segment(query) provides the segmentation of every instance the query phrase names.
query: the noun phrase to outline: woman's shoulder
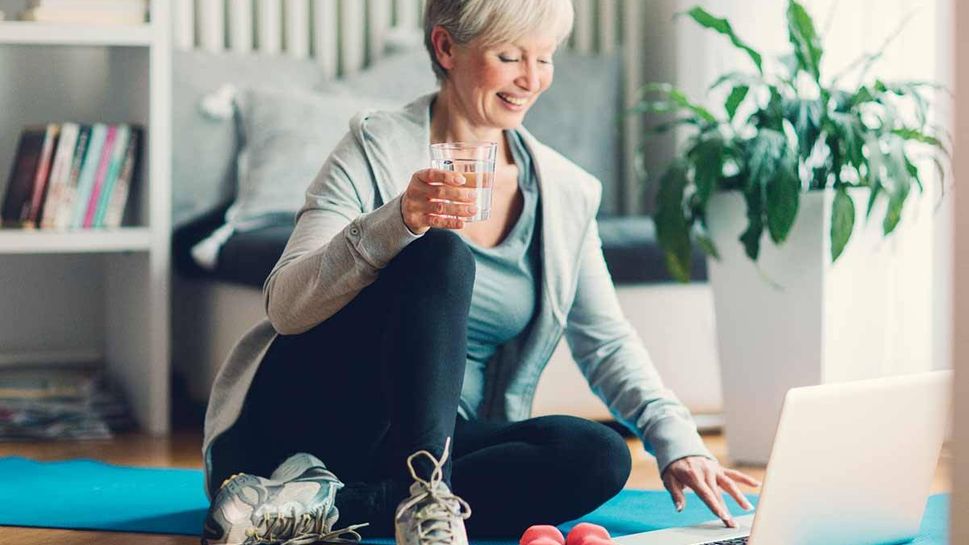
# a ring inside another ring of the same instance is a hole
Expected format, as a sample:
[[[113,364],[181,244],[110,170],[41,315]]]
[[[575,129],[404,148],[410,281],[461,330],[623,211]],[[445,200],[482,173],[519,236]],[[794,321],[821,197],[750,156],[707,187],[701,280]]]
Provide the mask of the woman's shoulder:
[[[407,105],[395,107],[384,105],[360,111],[352,119],[350,125],[351,131],[366,139],[373,140],[381,140],[388,137],[401,137],[420,133],[427,130],[429,106],[434,95],[430,94],[419,97]]]

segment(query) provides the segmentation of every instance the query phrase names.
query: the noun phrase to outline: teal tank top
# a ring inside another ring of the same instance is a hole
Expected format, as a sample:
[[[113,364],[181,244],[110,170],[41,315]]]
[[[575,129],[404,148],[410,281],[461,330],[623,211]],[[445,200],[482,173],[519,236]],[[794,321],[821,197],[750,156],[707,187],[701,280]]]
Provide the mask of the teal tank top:
[[[536,225],[539,196],[537,181],[530,156],[520,136],[516,131],[506,131],[505,135],[519,170],[518,183],[523,195],[524,205],[519,218],[509,233],[497,246],[490,248],[482,247],[465,238],[476,262],[476,273],[469,315],[467,338],[468,353],[461,397],[461,414],[466,417],[474,417],[484,397],[488,362],[501,345],[519,335],[532,319],[537,305],[537,280],[540,264]]]

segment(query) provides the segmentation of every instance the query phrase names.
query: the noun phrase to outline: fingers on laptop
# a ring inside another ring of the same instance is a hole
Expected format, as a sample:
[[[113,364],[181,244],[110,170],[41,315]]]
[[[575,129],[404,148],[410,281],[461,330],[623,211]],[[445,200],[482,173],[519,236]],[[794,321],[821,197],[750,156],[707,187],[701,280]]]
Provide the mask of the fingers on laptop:
[[[733,480],[752,487],[759,487],[763,484],[756,479],[739,471],[724,468],[724,473]]]
[[[732,528],[737,527],[726,506],[718,486],[710,486],[705,478],[695,478],[695,483],[689,486],[698,494],[711,511],[721,519],[727,527]]]
[[[707,482],[707,469],[703,467],[691,467],[690,469],[679,471],[675,470],[667,472],[663,479],[665,486],[670,492],[677,510],[681,511],[685,505],[686,499],[683,491],[685,487],[694,491],[713,513],[724,522],[727,527],[737,527],[726,507],[718,488],[716,494]]]
[[[675,507],[678,512],[682,511],[685,505],[685,498],[683,486],[675,477],[667,473],[663,480],[665,488],[669,491],[674,502]]]
[[[752,506],[739,488],[734,480],[724,471],[717,477],[721,487],[729,493],[740,506],[746,510],[751,510]]]

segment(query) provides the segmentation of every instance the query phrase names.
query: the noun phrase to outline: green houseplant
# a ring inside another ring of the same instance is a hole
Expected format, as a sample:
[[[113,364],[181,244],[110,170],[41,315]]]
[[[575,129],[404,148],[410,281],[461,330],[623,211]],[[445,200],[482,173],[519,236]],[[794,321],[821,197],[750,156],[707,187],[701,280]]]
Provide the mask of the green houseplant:
[[[764,230],[776,245],[784,242],[796,219],[802,191],[831,190],[835,192],[831,215],[831,259],[836,261],[846,247],[860,212],[870,219],[878,199],[888,199],[881,225],[886,236],[894,230],[901,219],[903,207],[915,188],[922,192],[926,166],[938,169],[940,181],[947,152],[943,131],[928,121],[929,100],[925,93],[939,86],[925,81],[888,82],[865,76],[885,49],[859,58],[846,72],[830,78],[821,77],[822,43],[811,18],[799,1],[788,0],[787,24],[792,53],[771,62],[737,36],[729,22],[696,6],[685,13],[701,26],[723,35],[752,62],[754,71],[725,73],[710,87],[726,96],[716,109],[692,102],[686,94],[668,84],[647,84],[630,112],[639,116],[647,112],[670,114],[670,118],[650,130],[662,132],[677,127],[690,127],[689,137],[659,179],[654,218],[658,238],[672,276],[684,282],[689,279],[693,242],[714,258],[719,256],[705,222],[707,207],[714,192],[724,190],[741,191],[746,205],[747,228],[739,237],[747,256],[756,261]],[[867,209],[859,212],[847,192],[852,188],[867,188]],[[843,83],[850,75],[858,81],[852,86]]]

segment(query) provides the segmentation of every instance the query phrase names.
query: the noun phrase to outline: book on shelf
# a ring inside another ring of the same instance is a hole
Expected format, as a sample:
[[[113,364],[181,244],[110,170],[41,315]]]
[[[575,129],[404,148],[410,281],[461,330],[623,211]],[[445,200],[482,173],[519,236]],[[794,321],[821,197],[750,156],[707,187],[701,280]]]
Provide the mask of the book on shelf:
[[[78,139],[80,135],[80,126],[75,123],[64,123],[61,128],[61,134],[52,166],[43,211],[41,215],[41,228],[53,227],[56,205],[61,199],[70,175],[74,151],[78,144]]]
[[[44,142],[37,171],[34,178],[28,213],[22,220],[25,226],[32,226],[36,225],[43,204],[55,146],[59,138],[60,126],[56,124],[47,124]]]
[[[79,217],[80,224],[75,227],[81,227],[90,228],[95,214],[101,190],[113,156],[118,130],[118,126],[108,126],[105,138],[105,142],[102,148],[102,152],[99,160],[95,176],[94,176],[88,198],[78,202],[79,208]]]
[[[140,24],[145,22],[148,11],[148,0],[30,0],[27,5],[27,9],[20,14],[20,19],[26,21],[57,23],[118,24]]]
[[[8,227],[52,229],[116,228],[121,226],[131,182],[137,167],[142,128],[134,125],[96,123],[89,125],[68,123],[26,127],[22,132],[8,182],[2,209],[3,226]]]
[[[104,195],[97,210],[94,227],[103,227],[116,228],[121,226],[131,181],[136,164],[139,158],[141,131],[140,127],[127,127],[127,139],[119,168],[114,175],[109,175],[107,185],[107,191]]]
[[[33,182],[38,168],[46,134],[46,129],[39,127],[27,127],[21,133],[7,183],[1,215],[4,227],[22,227],[22,218],[29,215],[29,204],[33,189]]]

